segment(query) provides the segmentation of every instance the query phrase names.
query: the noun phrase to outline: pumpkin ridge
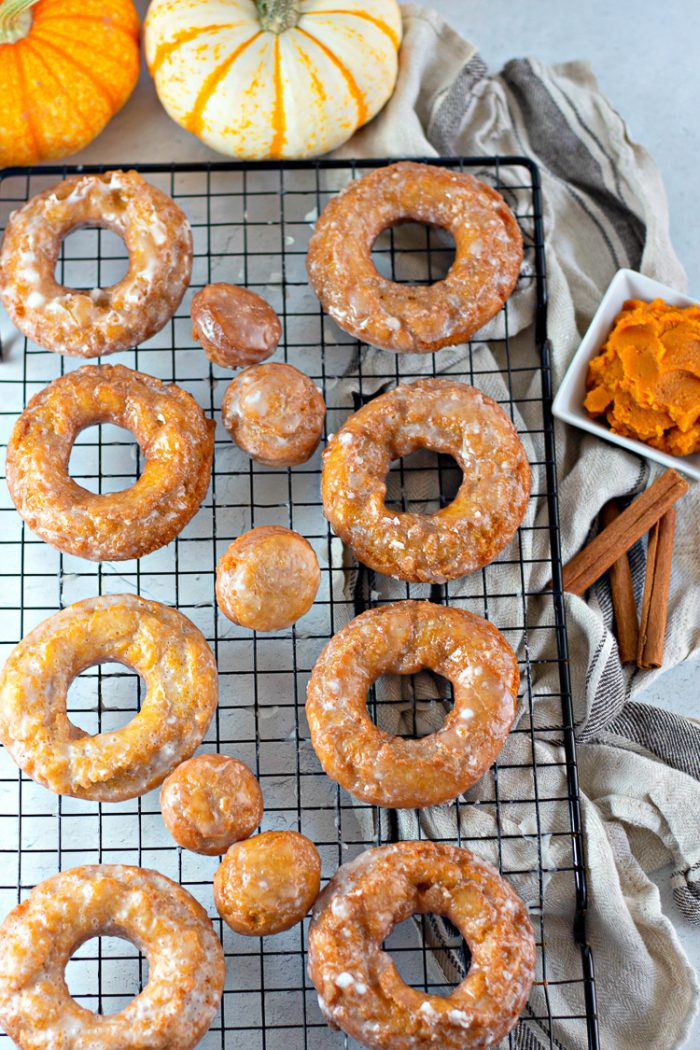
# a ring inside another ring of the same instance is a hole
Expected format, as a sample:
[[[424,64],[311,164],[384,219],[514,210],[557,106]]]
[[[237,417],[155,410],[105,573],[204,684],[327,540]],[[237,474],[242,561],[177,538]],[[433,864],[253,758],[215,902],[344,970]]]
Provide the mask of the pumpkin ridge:
[[[204,34],[217,32],[221,30],[238,28],[245,25],[245,21],[227,24],[217,24],[195,27],[189,30],[185,30],[178,34],[170,41],[160,44],[156,49],[155,55],[152,63],[148,64],[149,72],[154,75],[163,63],[182,45],[191,41]]]
[[[77,14],[59,14],[42,16],[39,11],[37,18],[35,15],[34,27],[40,27],[49,22],[61,21],[59,22],[87,21],[100,24],[107,30],[111,31],[116,30],[128,35],[130,39],[135,42],[139,41],[140,34],[138,29],[132,30],[125,25],[121,25],[114,23],[106,23],[105,17]]]
[[[363,124],[367,118],[367,107],[362,93],[355,79],[350,71],[338,57],[321,41],[309,31],[297,25],[294,30],[301,33],[316,44],[336,67],[345,80],[349,91],[356,105],[358,123]]]
[[[394,47],[398,50],[401,42],[399,35],[383,20],[367,13],[355,10],[327,9],[320,11],[313,11],[305,12],[305,17],[319,18],[326,15],[341,15],[361,18],[373,24],[389,37]]]
[[[310,80],[312,86],[320,103],[326,102],[328,96],[326,91],[316,69],[307,53],[301,48],[297,48],[296,53],[306,67]]]
[[[40,144],[40,137],[33,117],[32,110],[31,98],[28,87],[26,74],[21,59],[21,44],[24,42],[19,42],[11,46],[11,54],[14,54],[18,78],[22,93],[26,101],[24,109],[26,116],[27,128],[31,139],[33,152],[36,158],[41,155]]]
[[[190,131],[198,135],[201,131],[203,111],[216,88],[236,60],[245,49],[262,35],[262,31],[258,31],[239,45],[231,55],[220,63],[207,77],[198,95],[193,108],[191,112],[185,120],[184,126]]]
[[[282,148],[284,144],[286,126],[285,119],[282,78],[281,73],[281,63],[279,35],[275,37],[274,54],[274,69],[275,103],[272,119],[272,125],[274,133],[270,148],[270,155],[272,159],[279,159],[282,154]]]
[[[40,32],[42,26],[34,35],[37,43],[53,45],[56,50],[60,50],[61,54],[65,55],[95,83],[101,87],[113,110],[116,111],[123,103],[118,96],[112,95],[111,88],[97,78],[94,72],[82,64],[80,59],[75,57],[69,52],[65,52],[53,40],[75,43],[75,37],[62,33],[58,33],[54,30],[44,31],[51,34],[48,38]],[[100,61],[111,64],[119,68],[120,74],[124,66],[120,56],[115,56],[105,47],[100,53]],[[90,46],[80,41],[81,45],[85,47]]]
[[[53,39],[49,40],[42,36],[35,34],[38,43],[54,51],[80,71],[93,85],[98,92],[104,97],[113,111],[117,110],[123,104],[119,99],[115,98],[107,87],[85,66],[69,52],[54,43]],[[62,36],[60,39],[69,39]]]
[[[71,107],[86,131],[90,131],[90,126],[88,122],[76,101],[72,98],[46,59],[36,47],[32,45],[29,39],[24,41],[25,49],[31,51],[36,61],[42,65],[52,80],[54,85],[54,90],[56,90],[69,100]]]

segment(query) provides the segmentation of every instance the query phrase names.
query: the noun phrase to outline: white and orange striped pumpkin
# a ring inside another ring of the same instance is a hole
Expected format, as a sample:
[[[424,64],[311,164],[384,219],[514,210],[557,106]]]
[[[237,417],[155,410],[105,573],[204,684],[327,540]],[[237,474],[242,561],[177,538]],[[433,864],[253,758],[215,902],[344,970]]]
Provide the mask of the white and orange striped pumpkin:
[[[309,157],[337,148],[379,111],[391,95],[396,82],[402,21],[396,0],[152,0],[145,25],[145,55],[161,101],[172,118],[219,152],[245,159]]]

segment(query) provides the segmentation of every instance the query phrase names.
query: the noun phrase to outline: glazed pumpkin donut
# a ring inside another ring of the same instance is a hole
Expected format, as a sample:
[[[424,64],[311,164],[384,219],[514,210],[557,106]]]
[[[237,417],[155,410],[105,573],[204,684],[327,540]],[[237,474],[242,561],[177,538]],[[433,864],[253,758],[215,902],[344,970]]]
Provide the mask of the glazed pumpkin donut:
[[[320,582],[320,570],[316,554],[307,540],[299,534],[281,526],[262,526],[245,532],[231,544],[218,563],[216,573],[216,595],[219,608],[234,623],[259,631],[269,632],[291,626],[312,607]]]
[[[414,582],[441,582],[462,576],[491,562],[509,544],[525,514],[529,496],[530,470],[525,451],[512,423],[497,403],[473,387],[450,379],[426,379],[400,386],[372,400],[351,416],[329,442],[323,454],[322,495],[325,514],[338,536],[351,547],[359,561],[378,572]],[[451,455],[463,471],[463,481],[453,502],[431,515],[392,511],[385,506],[386,480],[391,461],[423,448]]]
[[[192,1050],[210,1026],[222,996],[225,974],[224,953],[205,910],[185,889],[155,871],[120,864],[80,866],[57,874],[36,886],[26,899],[11,912],[0,928],[0,1022],[20,1050]],[[125,1008],[112,1016],[93,1013],[70,996],[63,972],[73,953],[86,941],[97,936],[117,936],[131,941],[149,960],[149,980],[143,991]]]
[[[186,217],[171,198],[145,181],[136,171],[113,171],[102,174],[76,175],[35,196],[13,214],[6,229],[0,260],[0,296],[13,322],[25,336],[49,350],[91,358],[131,347],[157,333],[173,315],[189,284],[192,262],[192,236]],[[112,287],[81,291],[59,285],[53,275],[63,238],[75,228],[88,225],[111,229],[123,238],[129,253],[129,269],[125,277]]]
[[[519,674],[516,656],[497,628],[480,617],[463,610],[422,601],[402,601],[363,612],[340,630],[326,645],[316,663],[308,685],[306,711],[313,746],[326,774],[359,799],[379,806],[395,808],[427,807],[450,801],[480,779],[500,752],[514,720]],[[386,674],[414,674],[426,667],[449,680],[454,688],[454,704],[439,731],[420,739],[402,739],[377,728],[366,709],[367,692],[374,681]]]
[[[307,263],[309,281],[327,313],[348,333],[379,348],[400,352],[430,352],[466,341],[498,312],[516,285],[523,257],[523,239],[513,213],[495,190],[468,174],[431,165],[404,161],[378,169],[350,184],[325,206],[309,244]],[[402,285],[380,275],[371,258],[373,243],[384,229],[407,220],[447,229],[455,239],[456,258],[445,278],[430,285]]]
[[[231,844],[249,836],[259,824],[263,814],[263,798],[257,779],[244,763],[232,757],[221,754],[200,754],[180,764],[164,781],[160,795],[161,810],[166,827],[180,846],[205,855],[217,855],[225,852]]]
[[[322,395],[307,376],[292,366],[281,362],[271,362],[244,369],[228,386],[222,404],[222,422],[237,445],[256,461],[270,466],[285,467],[300,464],[309,460],[318,445],[323,429],[325,405]]]
[[[208,489],[213,457],[215,425],[186,391],[120,365],[86,365],[55,380],[32,398],[14,427],[7,451],[6,471],[8,488],[18,512],[34,532],[57,549],[95,561],[138,558],[171,542],[196,513]],[[144,473],[132,487],[110,494],[95,494],[77,484],[68,474],[68,465],[75,438],[85,427],[107,422],[131,430],[145,457]]]
[[[217,704],[217,672],[213,654],[199,630],[179,611],[128,593],[86,599],[61,610],[34,628],[12,651],[0,678],[0,738],[14,760],[26,774],[55,793],[99,801],[111,802],[136,797],[158,785],[177,764],[192,754],[205,735]],[[72,682],[84,669],[105,662],[119,662],[139,673],[148,687],[139,712],[123,728],[91,736],[71,723],[67,715],[67,693]]]
[[[234,931],[247,936],[271,935],[289,929],[304,918],[319,893],[321,864],[318,852],[310,840],[295,831],[269,831],[231,846],[214,877],[214,899],[218,912]]]
[[[423,840],[372,848],[338,870],[315,904],[309,934],[309,975],[318,992],[320,1007],[328,1021],[371,1050],[481,1050],[498,1045],[515,1024],[527,1000],[534,980],[536,945],[526,907],[516,893],[492,866],[463,848]],[[417,913],[443,914],[460,930],[471,952],[471,966],[464,980],[447,996],[425,994],[405,984],[382,944],[393,927]]]

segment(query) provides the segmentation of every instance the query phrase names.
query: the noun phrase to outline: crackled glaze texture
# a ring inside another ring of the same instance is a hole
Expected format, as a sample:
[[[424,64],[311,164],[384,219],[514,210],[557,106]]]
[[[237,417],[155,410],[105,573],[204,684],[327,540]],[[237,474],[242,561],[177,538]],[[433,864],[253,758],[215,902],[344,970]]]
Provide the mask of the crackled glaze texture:
[[[383,807],[400,808],[427,807],[452,800],[481,777],[499,754],[514,720],[519,674],[516,656],[499,631],[487,621],[467,611],[423,601],[402,601],[364,612],[340,630],[325,647],[315,665],[308,685],[306,709],[312,744],[326,773],[357,798]],[[365,702],[371,684],[385,674],[413,674],[428,667],[454,684],[454,704],[439,731],[419,739],[403,739],[379,729],[370,718]]]
[[[192,261],[192,236],[186,217],[171,198],[145,181],[136,171],[113,171],[102,174],[73,176],[35,196],[10,216],[0,255],[0,296],[13,322],[26,337],[52,351],[90,358],[132,347],[158,332],[173,315],[190,281]],[[129,253],[129,268],[125,277],[112,287],[78,291],[59,285],[53,276],[63,237],[80,226],[97,226],[110,229],[122,237]]]
[[[221,754],[201,754],[183,762],[164,780],[160,795],[161,811],[166,826],[178,844],[187,849],[206,855],[216,855],[224,853],[232,843],[247,838],[259,824],[263,814],[263,798],[257,779],[244,763],[232,757]]]
[[[10,913],[0,929],[0,1022],[20,1050],[193,1050],[214,1019],[222,994],[225,975],[224,954],[206,912],[186,890],[156,871],[121,865],[92,865],[69,869],[37,885],[25,900]],[[68,992],[63,972],[71,956],[85,941],[98,936],[121,937],[131,942],[149,958],[149,979],[145,988],[124,1009],[113,1015],[96,1014],[80,1005]]]
[[[232,622],[259,631],[280,630],[293,624],[311,608],[320,584],[320,569],[314,549],[302,535],[281,526],[262,526],[245,532],[231,544],[218,563],[216,574],[216,595],[219,608]]]
[[[222,422],[238,446],[256,461],[270,466],[285,467],[300,464],[310,459],[319,443],[323,429],[325,405],[321,392],[304,373],[286,363],[273,362],[245,368],[228,386],[222,404]]]
[[[287,930],[303,919],[319,893],[321,864],[317,849],[309,839],[295,831],[269,831],[232,845],[214,877],[214,900],[220,915],[233,930],[246,936],[265,936]]]
[[[260,296],[244,288],[225,283],[207,284],[193,297],[191,310],[193,337],[200,342],[209,359],[220,366],[233,369],[258,363],[273,354],[281,338],[281,324],[273,308]]]
[[[377,347],[398,352],[430,352],[465,341],[496,314],[515,288],[523,257],[523,239],[513,213],[496,191],[468,174],[425,164],[401,162],[376,170],[349,185],[325,206],[310,240],[307,261],[308,279],[326,311],[346,332]],[[411,285],[396,283],[379,274],[371,258],[373,243],[383,230],[405,220],[448,229],[455,240],[456,258],[445,278],[430,285]]]
[[[442,843],[404,842],[372,849],[340,868],[316,902],[309,934],[309,975],[318,992],[320,1008],[327,1020],[371,1050],[486,1050],[497,1045],[514,1026],[528,998],[535,972],[535,941],[526,906],[494,868],[466,850]],[[472,953],[468,975],[449,996],[428,995],[405,984],[382,944],[394,926],[419,912],[444,915],[461,931]]]
[[[323,455],[322,494],[325,514],[338,536],[348,544],[361,562],[378,572],[414,582],[442,582],[465,575],[491,562],[511,541],[526,511],[530,485],[530,470],[524,449],[513,424],[498,404],[475,388],[450,379],[425,379],[398,387],[372,400],[349,418],[328,443]],[[392,461],[424,448],[453,456],[465,475],[454,501],[434,514],[425,515],[389,510],[385,504],[387,475]]]
[[[35,627],[12,651],[0,678],[0,738],[21,770],[55,793],[99,801],[116,801],[136,797],[157,786],[178,763],[190,756],[202,740],[216,708],[218,694],[216,665],[212,652],[200,631],[178,610],[129,594],[84,599],[62,610]],[[142,675],[147,691],[139,711],[125,727],[92,736],[72,724],[67,715],[67,693],[72,682],[83,670],[103,662],[118,662]]]
[[[206,418],[198,404],[185,390],[120,365],[86,365],[53,381],[30,400],[14,427],[7,451],[6,472],[9,491],[20,516],[44,541],[65,552],[96,561],[138,558],[171,542],[196,513],[208,489],[213,457],[215,424]],[[131,430],[145,457],[145,469],[135,485],[116,493],[96,494],[78,485],[69,475],[69,461],[75,438],[85,427],[108,422]]]

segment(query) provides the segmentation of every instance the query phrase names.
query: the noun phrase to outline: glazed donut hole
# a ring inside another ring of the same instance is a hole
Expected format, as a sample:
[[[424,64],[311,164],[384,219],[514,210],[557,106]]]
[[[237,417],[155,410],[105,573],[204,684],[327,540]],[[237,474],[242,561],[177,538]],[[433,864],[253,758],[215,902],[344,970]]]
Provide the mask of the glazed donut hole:
[[[284,932],[303,920],[318,896],[320,888],[321,860],[315,845],[303,835],[294,831],[267,831],[231,846],[214,877],[214,901],[219,914],[234,932],[247,936],[262,936]]]
[[[219,609],[232,623],[261,632],[271,632],[289,627],[302,617],[312,606],[320,584],[320,569],[317,557],[309,542],[298,533],[281,526],[262,526],[245,532],[233,542],[218,562],[216,573],[216,598]]]
[[[322,437],[326,407],[322,393],[307,375],[290,365],[282,362],[270,362],[245,368],[228,386],[222,404],[222,422],[234,442],[255,461],[271,467],[289,467],[307,462],[313,455]]]
[[[202,754],[185,761],[168,776],[162,786],[160,796],[161,810],[166,827],[179,845],[192,851],[206,855],[223,854],[233,843],[249,837],[259,824],[263,814],[263,797],[257,779],[245,764],[234,758],[220,754]]]
[[[281,324],[275,311],[265,299],[248,289],[223,282],[208,284],[194,295],[191,306],[192,330],[193,338],[200,343],[207,356],[214,364],[230,369],[257,364],[274,353],[282,334]]]

